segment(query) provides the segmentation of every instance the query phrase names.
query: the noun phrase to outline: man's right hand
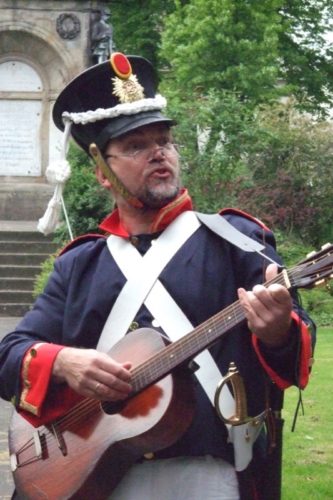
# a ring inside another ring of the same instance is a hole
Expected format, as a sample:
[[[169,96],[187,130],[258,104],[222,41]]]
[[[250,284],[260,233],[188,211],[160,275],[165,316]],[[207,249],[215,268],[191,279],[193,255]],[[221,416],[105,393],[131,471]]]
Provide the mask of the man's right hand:
[[[68,347],[64,347],[58,354],[54,362],[52,374],[54,382],[59,383],[66,382],[74,391],[83,396],[105,401],[116,401],[126,399],[133,388],[130,385],[131,376],[130,372],[131,362],[119,363],[117,362],[104,353],[101,353],[93,349],[83,349]]]

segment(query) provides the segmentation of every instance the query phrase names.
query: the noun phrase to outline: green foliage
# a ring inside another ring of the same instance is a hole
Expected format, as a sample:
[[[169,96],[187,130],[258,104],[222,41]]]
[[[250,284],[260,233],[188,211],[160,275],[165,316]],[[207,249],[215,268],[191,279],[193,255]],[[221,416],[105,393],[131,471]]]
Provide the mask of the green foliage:
[[[332,33],[332,27],[333,5],[331,0],[294,0],[290,2],[282,2],[279,11],[281,18],[281,29],[279,33],[279,39],[278,46],[281,64],[280,69],[280,75],[288,82],[293,93],[304,108],[310,111],[326,112],[328,107],[322,107],[323,103],[332,106],[333,77],[332,59],[333,53],[332,44],[327,42],[325,34]]]
[[[258,216],[263,218],[274,227],[299,236],[310,244],[316,246],[330,240],[333,236],[332,213],[333,185],[333,160],[332,153],[333,125],[329,122],[318,122],[309,115],[298,113],[293,99],[287,102],[263,107],[258,113],[255,120],[258,133],[255,141],[247,153],[246,163],[252,179],[252,186],[242,186],[238,198],[240,205],[255,211]]]
[[[110,21],[114,28],[114,40],[116,49],[127,54],[137,54],[146,57],[153,63],[154,67],[158,67],[158,51],[163,23],[165,16],[174,9],[174,4],[173,0],[167,0],[162,2],[158,0],[141,1],[135,0],[110,1],[110,6],[111,16]]]
[[[53,271],[54,261],[56,257],[56,253],[51,255],[42,263],[40,273],[38,274],[34,283],[33,296],[35,300],[43,291],[45,287],[49,277],[52,271]]]
[[[189,187],[200,210],[215,210],[226,204],[237,205],[264,219],[272,227],[296,234],[315,246],[333,237],[331,218],[332,183],[332,128],[330,124],[316,121],[307,115],[299,113],[296,109],[312,109],[320,113],[333,94],[328,93],[333,81],[329,76],[332,71],[332,53],[325,48],[323,35],[330,25],[329,16],[333,7],[326,1],[298,1],[285,3],[281,0],[271,0],[267,2],[242,0],[236,1],[192,0],[188,2],[175,1],[176,8],[165,20],[160,56],[169,61],[169,72],[163,73],[162,90],[169,100],[170,115],[177,118],[176,140],[183,145],[184,183]],[[198,131],[209,133],[208,141],[203,151],[198,144]],[[293,92],[298,98],[291,98],[288,104],[276,104],[278,97]]]
[[[298,103],[307,109],[323,113],[328,110],[321,105],[332,103],[333,87],[332,50],[325,41],[324,34],[332,30],[331,20],[333,8],[331,0],[296,0],[290,3],[279,0],[260,1],[236,0],[192,0],[186,3],[175,1],[176,9],[165,20],[165,28],[162,34],[161,56],[168,61],[171,72],[170,86],[176,93],[180,87],[182,92],[192,99],[199,95],[206,95],[210,89],[235,91],[248,103],[256,104],[269,101],[281,95],[296,95]]]
[[[165,29],[162,35],[161,55],[170,62],[173,79],[172,83],[194,98],[198,95],[206,95],[210,89],[221,89],[238,92],[243,98],[258,102],[269,99],[281,91],[275,87],[278,71],[276,61],[278,57],[277,47],[278,35],[280,28],[279,17],[272,7],[272,2],[237,0],[239,1],[227,0],[221,2],[214,0],[193,0],[186,5],[176,2],[177,8],[165,21]]]
[[[189,189],[199,210],[214,211],[224,206],[236,203],[236,199],[230,187],[234,177],[244,175],[246,166],[244,159],[247,147],[253,140],[253,112],[241,102],[237,95],[231,92],[225,92],[218,94],[212,90],[203,98],[186,103],[174,96],[170,101],[169,108],[170,115],[176,119],[177,123],[174,132],[176,142],[181,145],[181,155],[184,183]]]
[[[313,289],[311,292],[307,291],[301,294],[303,307],[304,307],[318,326],[328,326],[332,325],[333,296],[333,290],[332,285],[328,283],[329,284],[324,285],[321,287]]]
[[[228,205],[238,206],[260,218],[275,230],[280,229],[288,235],[293,234],[315,247],[333,239],[332,210],[333,188],[332,123],[314,120],[309,114],[300,113],[294,100],[261,106],[253,110],[234,93],[209,91],[206,97],[187,104],[173,95],[170,101],[169,111],[179,124],[175,129],[176,142],[182,145],[183,180],[193,196],[198,210],[214,211]],[[198,144],[206,133],[204,145]]]
[[[74,237],[87,233],[94,233],[98,232],[98,224],[111,210],[112,206],[109,192],[105,190],[97,183],[94,172],[94,167],[86,154],[73,144],[72,144],[69,152],[68,159],[71,165],[72,173],[70,178],[66,185],[64,193],[64,198],[69,219]],[[62,243],[68,240],[68,232],[65,223],[56,231],[56,241]]]

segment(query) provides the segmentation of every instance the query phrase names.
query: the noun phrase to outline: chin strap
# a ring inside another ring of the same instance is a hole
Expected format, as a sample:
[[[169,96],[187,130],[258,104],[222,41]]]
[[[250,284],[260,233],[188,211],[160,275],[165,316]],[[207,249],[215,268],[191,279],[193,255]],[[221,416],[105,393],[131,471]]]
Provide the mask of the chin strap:
[[[142,208],[143,204],[135,197],[130,193],[124,185],[117,177],[112,170],[107,164],[102,155],[98,147],[95,143],[90,143],[89,150],[91,155],[95,161],[97,165],[101,170],[103,174],[110,182],[115,190],[125,199],[133,206],[137,208]]]

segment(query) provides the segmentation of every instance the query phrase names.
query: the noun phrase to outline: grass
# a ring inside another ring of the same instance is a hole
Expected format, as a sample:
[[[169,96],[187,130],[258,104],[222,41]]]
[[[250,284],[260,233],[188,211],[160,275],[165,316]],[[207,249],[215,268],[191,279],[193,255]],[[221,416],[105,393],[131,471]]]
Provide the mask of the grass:
[[[320,500],[333,499],[333,328],[322,328],[317,332],[317,344],[315,354],[315,363],[313,367],[309,385],[302,394],[305,411],[304,415],[300,414],[296,426],[295,432],[291,432],[291,428],[298,397],[298,391],[294,388],[288,389],[285,394],[285,400],[283,414],[285,420],[283,450],[283,469],[282,500]]]

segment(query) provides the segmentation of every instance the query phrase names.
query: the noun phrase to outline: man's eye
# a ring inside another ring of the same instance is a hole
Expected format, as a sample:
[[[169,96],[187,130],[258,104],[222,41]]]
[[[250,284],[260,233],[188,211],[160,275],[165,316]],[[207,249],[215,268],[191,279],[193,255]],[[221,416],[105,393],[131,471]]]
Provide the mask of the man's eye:
[[[134,153],[134,152],[143,150],[146,147],[141,143],[136,143],[138,142],[130,144],[129,144],[126,149],[126,152],[130,153]]]
[[[162,138],[157,141],[158,145],[161,146],[168,146],[170,143],[170,139],[165,137],[166,138]]]

